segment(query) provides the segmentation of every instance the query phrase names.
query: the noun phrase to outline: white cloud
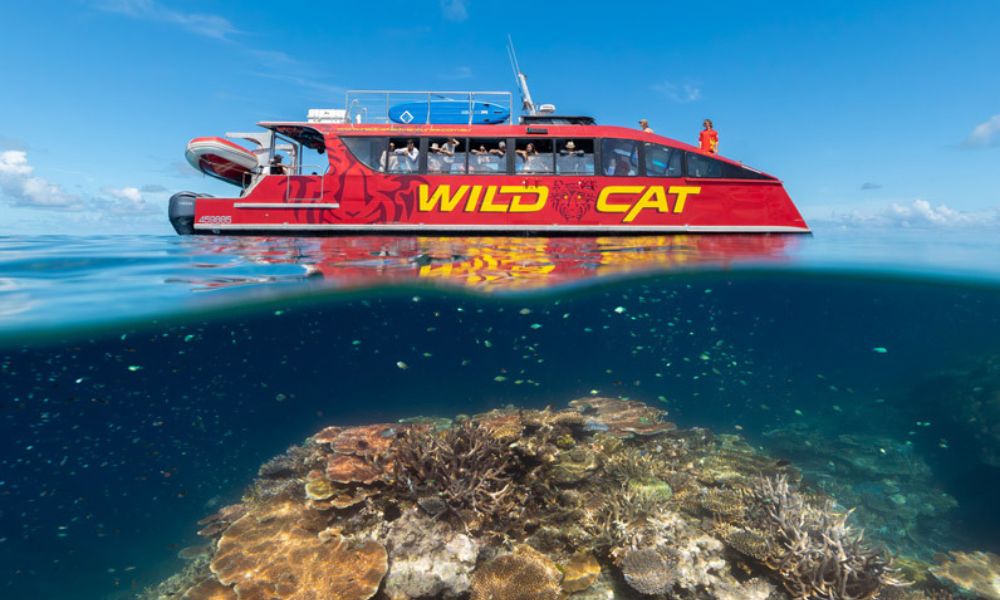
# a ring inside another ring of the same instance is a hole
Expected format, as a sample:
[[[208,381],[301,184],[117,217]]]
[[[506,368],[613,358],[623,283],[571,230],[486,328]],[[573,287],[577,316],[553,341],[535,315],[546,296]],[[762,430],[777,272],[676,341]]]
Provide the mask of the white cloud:
[[[918,199],[908,204],[893,203],[887,207],[872,211],[868,210],[856,209],[846,213],[832,213],[830,220],[844,225],[913,228],[948,228],[991,225],[1000,222],[1000,215],[997,211],[987,212],[971,212],[955,210],[943,204],[935,205],[926,200]]]
[[[14,206],[69,210],[79,210],[84,208],[80,198],[65,192],[61,187],[33,174],[34,169],[29,163],[26,150],[9,150],[0,153],[0,195]]]
[[[193,33],[204,36],[219,39],[227,39],[240,31],[226,18],[215,15],[195,13],[188,13],[172,9],[161,5],[154,0],[100,0],[95,6],[99,9],[104,11],[123,15],[138,19],[163,22],[176,25]]]
[[[976,126],[962,145],[969,148],[979,148],[995,146],[1000,146],[1000,114],[993,116],[986,121]]]
[[[147,215],[160,212],[160,207],[148,202],[140,188],[128,186],[120,188],[108,187],[101,189],[109,198],[97,200],[95,203],[101,211],[118,215],[132,215],[136,216]]]
[[[701,90],[697,85],[689,83],[678,84],[670,82],[663,82],[650,86],[653,90],[670,100],[677,103],[687,103],[696,101],[701,98]]]
[[[468,0],[440,0],[441,8],[444,18],[455,21],[464,21],[469,17],[468,10]]]

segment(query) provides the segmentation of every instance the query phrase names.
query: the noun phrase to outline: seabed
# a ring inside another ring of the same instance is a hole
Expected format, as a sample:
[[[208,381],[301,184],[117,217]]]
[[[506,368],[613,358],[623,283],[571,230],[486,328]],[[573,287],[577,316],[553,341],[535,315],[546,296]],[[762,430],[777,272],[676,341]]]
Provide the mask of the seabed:
[[[1000,598],[1000,556],[982,552],[954,552],[936,557],[936,565],[918,554],[919,545],[891,538],[898,525],[884,527],[888,541],[905,552],[890,551],[878,537],[868,538],[855,523],[858,518],[819,488],[805,484],[800,466],[764,453],[736,435],[717,435],[703,428],[680,429],[665,419],[666,411],[637,401],[594,397],[572,400],[564,410],[530,410],[511,407],[454,419],[414,418],[399,423],[327,428],[264,464],[240,503],[228,506],[199,522],[206,544],[182,550],[186,568],[139,595],[142,600],[176,598],[189,600],[258,599],[401,600],[414,598],[491,600],[706,599],[729,600],[829,599],[940,600],[951,598]],[[850,448],[871,449],[871,440],[846,439],[839,454],[865,467],[862,451],[851,454]],[[926,511],[947,510],[948,497],[925,492]],[[887,502],[905,505],[908,490],[898,490]],[[919,474],[920,464],[888,462]],[[799,444],[794,431],[771,434]]]

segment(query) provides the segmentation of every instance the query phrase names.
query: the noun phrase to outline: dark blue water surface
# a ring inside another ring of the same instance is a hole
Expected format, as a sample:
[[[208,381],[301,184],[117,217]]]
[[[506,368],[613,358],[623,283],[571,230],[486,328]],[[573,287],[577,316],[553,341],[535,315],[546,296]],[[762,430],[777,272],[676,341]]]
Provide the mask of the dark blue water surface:
[[[446,239],[336,238],[317,239],[41,238],[0,240],[0,595],[12,598],[129,597],[179,568],[178,550],[196,542],[196,520],[239,497],[262,462],[326,425],[387,421],[419,415],[453,416],[510,404],[541,407],[595,394],[643,400],[664,407],[679,425],[738,435],[801,466],[808,480],[857,510],[869,533],[897,552],[924,557],[953,548],[1000,550],[1000,291],[994,241],[985,235],[830,231],[811,237],[540,238]]]

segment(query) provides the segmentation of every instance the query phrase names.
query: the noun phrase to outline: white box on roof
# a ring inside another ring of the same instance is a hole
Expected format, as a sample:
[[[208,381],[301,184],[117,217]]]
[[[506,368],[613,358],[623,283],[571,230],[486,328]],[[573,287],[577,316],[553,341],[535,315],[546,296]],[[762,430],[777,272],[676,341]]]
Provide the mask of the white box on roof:
[[[308,110],[307,119],[309,123],[346,123],[346,109],[330,109],[316,108]]]

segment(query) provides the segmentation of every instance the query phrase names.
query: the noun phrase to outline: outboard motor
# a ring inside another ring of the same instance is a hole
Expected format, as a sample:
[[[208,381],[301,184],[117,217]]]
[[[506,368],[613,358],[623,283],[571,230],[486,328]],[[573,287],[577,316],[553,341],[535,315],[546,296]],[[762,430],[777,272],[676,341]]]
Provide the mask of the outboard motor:
[[[195,233],[194,225],[195,205],[196,198],[201,197],[211,197],[206,194],[199,194],[188,191],[183,191],[175,194],[169,199],[168,216],[170,221],[176,232],[181,235],[190,235]]]

